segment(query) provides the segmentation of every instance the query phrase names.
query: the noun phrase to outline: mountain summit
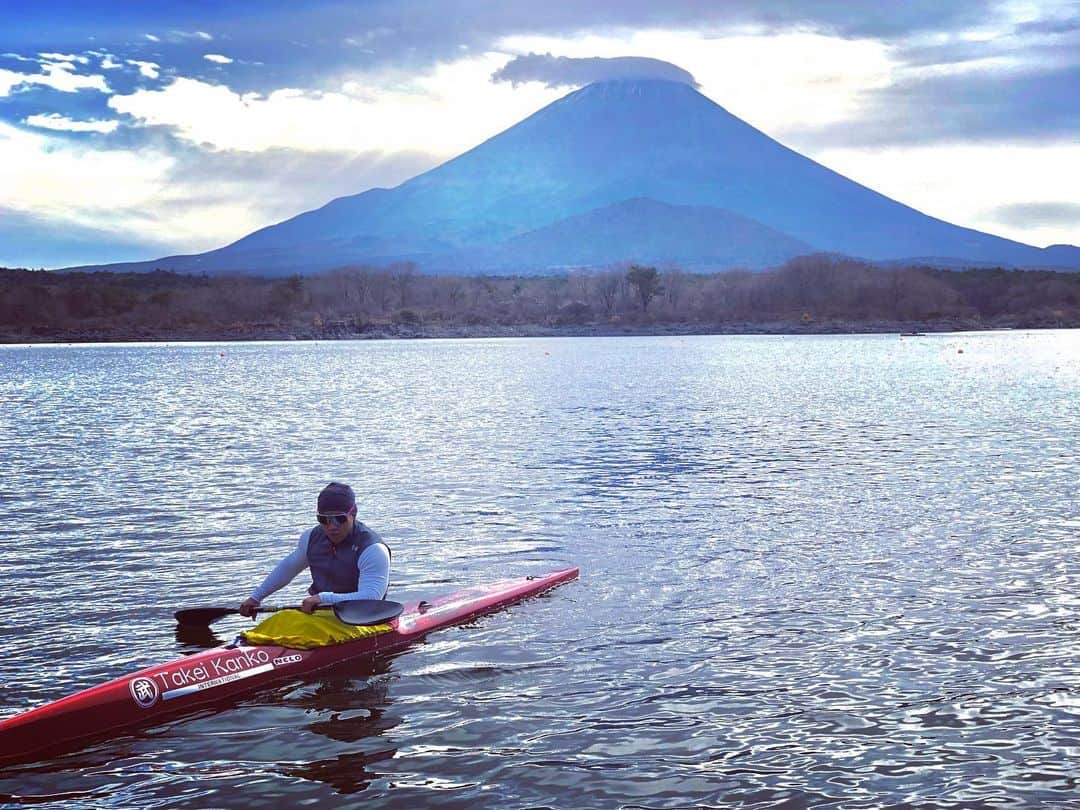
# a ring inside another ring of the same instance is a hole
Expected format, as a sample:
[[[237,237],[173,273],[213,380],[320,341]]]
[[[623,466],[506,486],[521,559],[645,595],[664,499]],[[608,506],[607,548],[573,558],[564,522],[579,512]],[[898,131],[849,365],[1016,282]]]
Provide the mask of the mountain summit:
[[[676,262],[688,269],[767,266],[802,253],[828,251],[876,261],[917,260],[946,265],[979,264],[1080,267],[1080,247],[1056,246],[1052,252],[934,219],[848,179],[785,147],[734,116],[683,82],[626,79],[596,83],[575,91],[469,151],[392,189],[375,189],[347,197],[253,233],[226,247],[199,255],[173,257],[122,267],[201,272],[243,271],[264,274],[311,272],[347,264],[412,260],[427,272],[543,273],[575,266],[605,266],[619,261]]]

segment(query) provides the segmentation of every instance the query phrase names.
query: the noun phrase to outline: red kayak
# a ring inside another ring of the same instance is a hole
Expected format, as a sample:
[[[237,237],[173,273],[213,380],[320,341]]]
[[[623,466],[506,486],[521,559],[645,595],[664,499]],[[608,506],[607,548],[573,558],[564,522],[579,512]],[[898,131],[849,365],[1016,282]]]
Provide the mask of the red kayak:
[[[0,764],[37,759],[47,753],[76,748],[84,741],[109,736],[117,731],[186,713],[192,709],[255,690],[272,681],[307,675],[352,659],[400,650],[435,630],[477,617],[577,578],[579,568],[570,568],[543,575],[513,578],[456,592],[432,600],[407,603],[401,615],[389,622],[393,630],[342,644],[306,650],[239,643],[213,648],[157,666],[147,668],[0,721]]]

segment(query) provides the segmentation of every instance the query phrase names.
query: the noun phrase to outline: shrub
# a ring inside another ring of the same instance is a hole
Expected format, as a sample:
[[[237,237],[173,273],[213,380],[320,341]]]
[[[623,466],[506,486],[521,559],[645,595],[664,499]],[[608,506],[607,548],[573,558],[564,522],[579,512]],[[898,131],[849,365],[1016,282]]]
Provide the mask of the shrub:
[[[392,317],[392,323],[399,325],[404,325],[414,326],[422,324],[422,318],[418,313],[411,309],[404,308],[396,311]]]
[[[559,308],[554,317],[554,322],[558,325],[581,325],[590,322],[593,318],[593,310],[587,303],[580,301],[572,301]]]

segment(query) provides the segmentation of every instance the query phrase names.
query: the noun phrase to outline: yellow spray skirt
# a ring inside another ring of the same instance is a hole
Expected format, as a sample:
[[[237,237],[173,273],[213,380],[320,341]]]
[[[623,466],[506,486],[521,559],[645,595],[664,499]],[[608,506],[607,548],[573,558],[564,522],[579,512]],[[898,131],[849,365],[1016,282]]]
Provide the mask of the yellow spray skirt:
[[[392,631],[390,624],[359,626],[342,623],[331,611],[321,610],[309,615],[293,608],[273,613],[250,630],[240,634],[249,644],[268,645],[277,645],[295,649],[308,649],[339,644]]]

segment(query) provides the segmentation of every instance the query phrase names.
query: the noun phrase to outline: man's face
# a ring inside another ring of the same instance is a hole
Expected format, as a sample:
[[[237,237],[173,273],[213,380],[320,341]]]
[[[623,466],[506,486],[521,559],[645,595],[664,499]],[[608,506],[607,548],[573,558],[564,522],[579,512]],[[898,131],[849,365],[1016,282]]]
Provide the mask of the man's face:
[[[341,543],[352,531],[355,521],[355,507],[346,514],[319,515],[319,521],[331,542],[336,545]]]

